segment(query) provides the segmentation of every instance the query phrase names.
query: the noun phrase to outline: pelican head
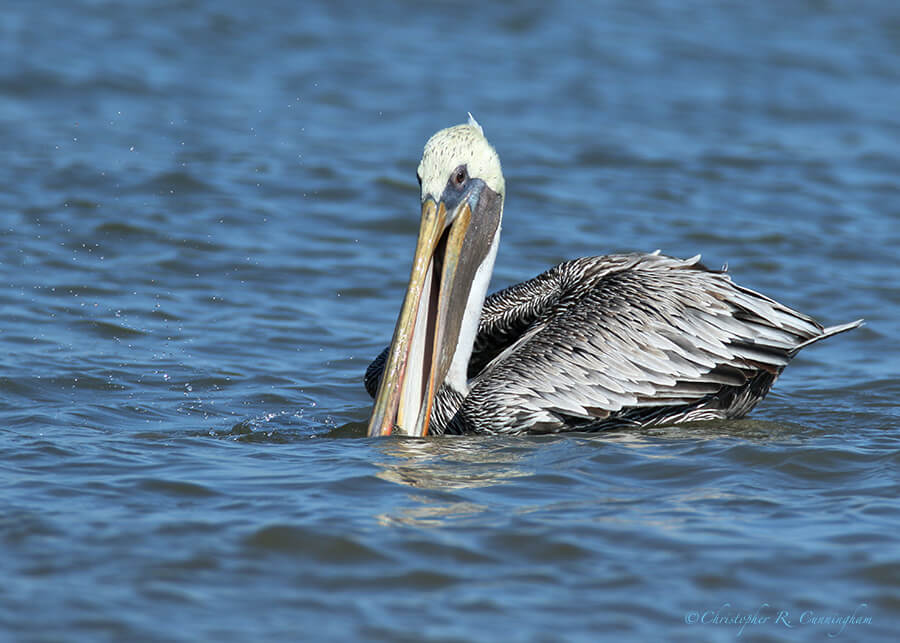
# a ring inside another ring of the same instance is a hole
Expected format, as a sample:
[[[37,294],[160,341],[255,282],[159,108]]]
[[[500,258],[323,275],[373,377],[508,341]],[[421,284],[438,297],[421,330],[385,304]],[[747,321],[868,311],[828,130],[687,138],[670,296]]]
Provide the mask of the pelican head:
[[[466,372],[498,246],[505,188],[499,157],[484,135],[482,129],[470,114],[468,123],[438,131],[426,143],[418,171],[421,193],[421,224],[408,287],[398,319],[369,424],[368,436],[385,435],[393,432],[417,436],[427,435],[434,398],[443,385],[464,395],[468,392]]]

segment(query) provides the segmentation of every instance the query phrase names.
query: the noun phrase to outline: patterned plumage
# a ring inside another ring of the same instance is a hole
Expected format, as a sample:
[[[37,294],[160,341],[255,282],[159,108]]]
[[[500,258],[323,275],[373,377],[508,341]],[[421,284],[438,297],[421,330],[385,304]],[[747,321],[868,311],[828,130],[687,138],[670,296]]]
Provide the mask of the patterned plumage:
[[[534,278],[491,295],[485,301],[469,366],[469,390],[466,396],[445,386],[439,391],[432,412],[431,433],[542,433],[568,431],[593,431],[624,425],[648,426],[690,421],[742,417],[762,399],[791,358],[802,348],[814,342],[861,325],[859,321],[826,329],[810,318],[749,289],[736,285],[725,272],[706,269],[696,257],[682,261],[656,253],[587,257],[564,262]],[[374,398],[387,352],[387,348],[366,370],[366,389]]]

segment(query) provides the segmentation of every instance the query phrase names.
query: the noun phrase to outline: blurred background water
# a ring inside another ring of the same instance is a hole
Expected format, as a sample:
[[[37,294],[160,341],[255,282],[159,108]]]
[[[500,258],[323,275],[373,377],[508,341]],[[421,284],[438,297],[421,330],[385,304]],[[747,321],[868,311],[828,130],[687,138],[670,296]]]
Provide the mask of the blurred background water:
[[[0,639],[14,641],[244,641],[325,640],[443,641],[666,640],[893,639],[900,611],[900,429],[897,339],[900,334],[900,12],[895,2],[383,2],[364,9],[351,2],[10,1],[0,15],[0,442]],[[735,279],[830,324],[866,317],[866,327],[804,351],[749,420],[591,436],[369,440],[362,437],[370,403],[360,383],[366,366],[390,338],[409,268],[418,214],[415,168],[425,140],[437,129],[476,115],[503,160],[509,198],[493,288],[510,285],[572,256],[655,249],[728,267]],[[810,624],[810,616],[843,618],[855,612],[868,623]],[[769,620],[740,628],[734,621],[758,611]]]

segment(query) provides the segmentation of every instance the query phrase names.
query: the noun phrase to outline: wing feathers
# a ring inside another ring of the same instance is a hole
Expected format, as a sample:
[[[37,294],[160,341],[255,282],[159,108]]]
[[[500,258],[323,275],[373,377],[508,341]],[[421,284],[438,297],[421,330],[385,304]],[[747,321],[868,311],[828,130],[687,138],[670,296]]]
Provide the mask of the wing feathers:
[[[485,337],[480,336],[475,346],[489,351],[487,336],[501,337],[503,325],[527,327],[520,339],[506,346],[470,381],[471,389],[461,409],[464,421],[480,430],[495,432],[529,430],[528,426],[512,426],[509,420],[538,422],[545,431],[553,415],[599,420],[644,407],[656,409],[653,417],[666,417],[662,407],[687,407],[748,385],[760,373],[768,373],[772,382],[799,348],[824,337],[856,327],[857,322],[824,330],[815,321],[751,290],[736,286],[725,273],[706,269],[696,256],[685,261],[656,254],[582,258],[561,264],[534,279],[492,296],[485,304],[482,321]],[[734,396],[748,410],[755,402]],[[769,389],[761,385],[757,399]],[[515,408],[514,415],[501,410]]]

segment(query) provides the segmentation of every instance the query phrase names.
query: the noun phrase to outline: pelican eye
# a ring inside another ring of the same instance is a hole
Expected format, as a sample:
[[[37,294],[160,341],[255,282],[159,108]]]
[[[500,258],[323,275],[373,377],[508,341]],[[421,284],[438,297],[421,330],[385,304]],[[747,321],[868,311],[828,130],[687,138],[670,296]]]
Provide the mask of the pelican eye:
[[[464,166],[459,166],[454,172],[452,180],[454,184],[457,188],[461,188],[465,183],[468,177],[466,167]]]
[[[421,175],[417,173],[416,177],[420,188],[421,188],[422,184],[422,179]]]

